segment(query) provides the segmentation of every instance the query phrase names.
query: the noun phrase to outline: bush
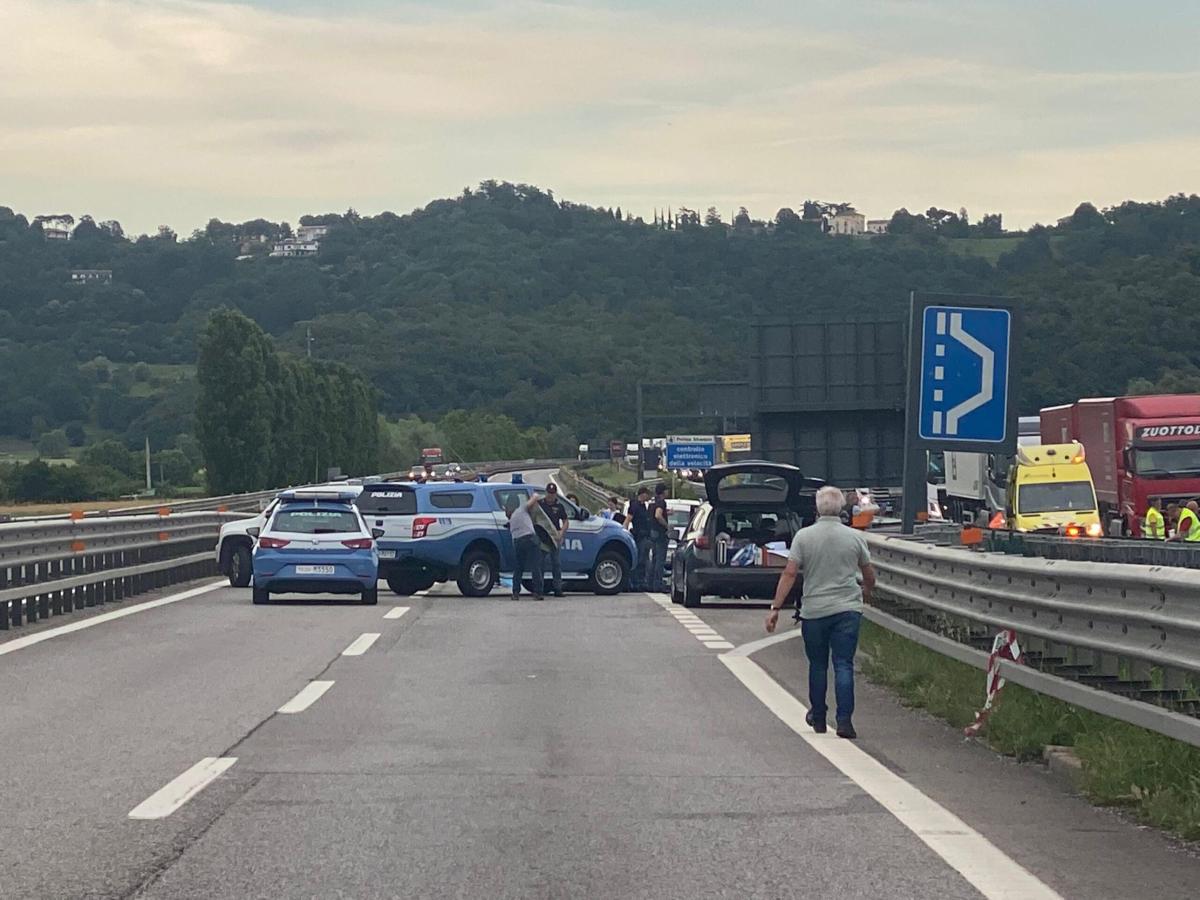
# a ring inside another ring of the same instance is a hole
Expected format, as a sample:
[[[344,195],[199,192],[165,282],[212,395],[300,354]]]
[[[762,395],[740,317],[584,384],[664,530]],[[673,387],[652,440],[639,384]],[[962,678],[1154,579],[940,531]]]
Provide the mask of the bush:
[[[78,447],[83,446],[86,442],[87,436],[84,428],[81,422],[69,422],[64,429],[69,443],[71,447]]]
[[[37,450],[40,457],[49,458],[63,458],[69,455],[70,442],[66,433],[63,429],[57,429],[43,433],[37,442]]]

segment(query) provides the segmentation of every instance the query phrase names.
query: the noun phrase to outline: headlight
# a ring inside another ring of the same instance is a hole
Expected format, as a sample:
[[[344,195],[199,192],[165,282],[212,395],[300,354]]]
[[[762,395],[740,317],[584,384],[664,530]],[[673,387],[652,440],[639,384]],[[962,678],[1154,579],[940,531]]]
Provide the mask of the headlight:
[[[1103,534],[1103,526],[1099,523],[1092,523],[1087,526],[1087,534],[1091,537],[1101,537]]]

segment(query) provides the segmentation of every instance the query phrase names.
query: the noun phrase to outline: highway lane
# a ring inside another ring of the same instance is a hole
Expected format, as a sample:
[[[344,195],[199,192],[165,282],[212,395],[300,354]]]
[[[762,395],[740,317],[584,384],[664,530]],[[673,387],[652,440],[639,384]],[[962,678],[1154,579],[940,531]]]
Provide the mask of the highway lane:
[[[0,846],[29,848],[0,862],[0,897],[272,898],[345,896],[632,897],[720,896],[979,897],[979,893],[899,821],[780,722],[722,665],[710,631],[731,644],[759,636],[759,610],[700,610],[699,624],[681,622],[645,594],[515,603],[500,599],[464,599],[445,587],[401,602],[410,611],[385,620],[394,603],[373,608],[343,603],[251,606],[246,592],[225,589],[0,656],[0,685],[10,702],[0,733]],[[1022,771],[950,736],[880,693],[864,688],[860,724],[868,752],[944,804],[1063,897],[1194,896],[1198,862],[1164,840],[1090,808],[1045,782],[1032,789]],[[166,819],[133,821],[128,812],[207,755],[238,761]],[[792,641],[762,652],[762,664],[790,688],[802,677]],[[1052,821],[1031,845],[1024,804],[997,802],[1007,787],[1028,794],[1029,811]],[[297,714],[275,714],[314,678],[335,683]],[[381,634],[359,657],[341,653],[363,633]]]

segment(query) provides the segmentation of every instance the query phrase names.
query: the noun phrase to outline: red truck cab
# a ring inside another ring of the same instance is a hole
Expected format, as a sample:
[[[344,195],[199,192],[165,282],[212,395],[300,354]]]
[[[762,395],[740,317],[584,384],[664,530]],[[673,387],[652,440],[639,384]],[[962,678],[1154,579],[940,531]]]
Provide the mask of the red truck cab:
[[[1157,395],[1151,396],[1085,399],[1071,404],[1041,410],[1041,439],[1048,444],[1079,440],[1084,446],[1093,476],[1102,522],[1123,522],[1123,531],[1140,536],[1140,524],[1151,499],[1159,499],[1164,510],[1169,503],[1200,499],[1200,395]]]

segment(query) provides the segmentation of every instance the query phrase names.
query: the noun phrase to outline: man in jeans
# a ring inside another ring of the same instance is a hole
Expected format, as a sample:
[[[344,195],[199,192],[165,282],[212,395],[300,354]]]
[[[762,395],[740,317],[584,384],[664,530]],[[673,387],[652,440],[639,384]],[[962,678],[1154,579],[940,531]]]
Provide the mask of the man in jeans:
[[[856,652],[864,598],[869,598],[876,581],[865,538],[861,533],[843,524],[839,518],[846,502],[842,492],[830,485],[819,489],[816,496],[817,511],[820,517],[813,525],[798,531],[793,540],[788,562],[780,578],[766,625],[767,632],[775,631],[781,607],[792,590],[799,571],[803,568],[802,604],[801,608],[802,634],[809,663],[809,686],[810,708],[805,721],[818,733],[826,732],[828,666],[832,652],[835,683],[837,736],[849,739],[857,738],[852,719],[854,708],[854,656]]]
[[[540,501],[542,509],[556,529],[556,533],[550,535],[552,543],[544,552],[542,566],[544,571],[548,564],[552,574],[554,594],[559,598],[564,597],[561,564],[561,546],[568,528],[568,520],[565,508],[559,501],[557,485],[552,482],[546,487],[546,496]]]
[[[663,591],[665,586],[665,570],[670,531],[668,510],[666,503],[666,484],[659,483],[656,487],[654,501],[649,505],[651,537],[651,549],[650,572],[646,590]]]
[[[635,499],[630,502],[628,516],[626,524],[636,545],[637,557],[631,577],[631,591],[647,591],[648,560],[651,547],[650,519],[646,504],[649,497],[649,489],[643,486],[638,489]]]
[[[543,600],[543,574],[542,551],[531,514],[542,498],[534,492],[531,497],[523,503],[513,502],[507,510],[510,532],[513,541],[516,563],[513,578],[512,599],[518,601],[524,573],[528,568],[532,573],[534,600]]]

